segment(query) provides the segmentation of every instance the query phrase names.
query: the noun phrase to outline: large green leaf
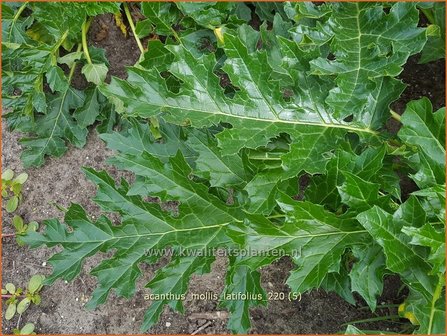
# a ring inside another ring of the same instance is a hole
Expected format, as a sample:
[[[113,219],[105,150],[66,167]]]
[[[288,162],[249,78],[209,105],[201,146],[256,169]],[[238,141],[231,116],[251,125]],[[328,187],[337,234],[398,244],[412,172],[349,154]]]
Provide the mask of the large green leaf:
[[[420,170],[412,177],[421,189],[436,184],[445,184],[445,163],[446,159],[445,148],[445,107],[433,113],[432,105],[428,98],[424,98],[410,102],[401,118],[401,121],[403,125],[398,135],[405,143],[417,147],[416,165]]]
[[[326,101],[334,110],[334,116],[345,118],[352,114],[356,117],[360,114],[364,116],[366,123],[374,128],[380,126],[386,117],[385,110],[390,101],[399,97],[404,87],[399,81],[392,78],[399,74],[408,57],[420,51],[424,45],[426,38],[423,28],[418,28],[419,13],[414,4],[401,2],[393,5],[387,15],[381,5],[357,2],[333,4],[334,15],[331,24],[334,35],[331,45],[331,50],[336,60],[321,58],[312,61],[312,73],[328,76],[336,76],[336,86],[332,88]]]
[[[413,239],[409,242],[414,245],[429,247],[431,252],[428,260],[434,264],[434,273],[438,273],[445,272],[445,230],[443,231],[437,229],[432,225],[426,222],[422,227],[418,228],[412,227],[404,227],[402,231]]]
[[[386,265],[389,270],[401,274],[410,286],[419,291],[426,297],[430,298],[434,291],[436,280],[433,276],[429,275],[432,269],[429,263],[413,248],[408,244],[409,240],[407,236],[401,232],[402,227],[398,223],[391,214],[376,206],[360,214],[356,217],[360,222],[383,249],[386,257]],[[401,212],[396,212],[397,217]]]
[[[166,46],[175,58],[169,71],[182,82],[179,93],[170,92],[165,82],[154,69],[130,68],[128,81],[113,79],[111,85],[103,86],[102,90],[116,105],[120,112],[135,116],[149,117],[159,115],[169,122],[202,127],[224,122],[233,125],[217,136],[224,155],[237,152],[243,147],[256,148],[282,132],[287,133],[293,138],[290,152],[283,157],[283,165],[289,178],[303,169],[311,173],[323,172],[327,160],[320,154],[332,150],[334,142],[342,141],[345,132],[356,132],[362,135],[373,135],[373,129],[380,126],[390,102],[397,98],[403,88],[402,84],[391,77],[397,76],[407,58],[421,49],[425,38],[423,29],[417,28],[417,11],[413,4],[395,4],[389,15],[385,15],[380,6],[369,4],[333,4],[334,14],[340,22],[339,35],[355,40],[359,34],[365,34],[353,55],[324,65],[320,59],[313,61],[311,70],[309,63],[316,54],[300,49],[300,45],[281,37],[277,38],[283,64],[288,66],[288,76],[295,78],[295,85],[288,88],[288,98],[282,93],[286,88],[272,79],[272,66],[269,61],[270,55],[268,50],[256,51],[256,44],[261,36],[250,27],[243,25],[236,31],[223,28],[216,29],[215,33],[226,56],[222,70],[227,73],[233,85],[239,88],[230,99],[220,87],[219,79],[214,73],[216,60],[213,54],[204,55],[199,58],[182,45]],[[353,31],[351,24],[354,20],[343,19],[343,15],[358,18],[365,28],[363,32]],[[346,42],[334,40],[331,46],[335,54],[341,55]],[[328,70],[337,68],[340,73],[343,66],[348,70],[334,81],[327,75],[335,73]],[[336,92],[340,91],[346,101],[334,106]],[[352,57],[365,59],[356,77],[358,64],[353,61]],[[353,121],[347,122],[342,119],[353,114]],[[362,23],[371,17],[375,23]],[[378,46],[370,52],[370,48],[374,43]],[[296,60],[291,68],[290,59]],[[389,52],[389,57],[382,59]],[[389,50],[393,44],[395,49]],[[318,63],[319,71],[315,70]]]
[[[228,322],[228,327],[233,333],[240,334],[245,334],[250,330],[251,324],[249,307],[266,304],[266,294],[260,283],[260,272],[251,270],[248,266],[234,266],[227,272],[226,285],[221,297],[222,302],[222,306],[226,307],[232,313]],[[245,298],[241,295],[250,296]]]
[[[298,267],[292,271],[287,282],[292,291],[302,293],[320,286],[326,275],[330,271],[337,271],[334,267],[340,263],[341,256],[347,247],[355,241],[360,242],[368,237],[366,230],[359,226],[355,219],[343,219],[327,211],[321,206],[306,202],[298,202],[283,196],[279,202],[280,207],[285,214],[285,221],[283,225],[269,225],[260,218],[242,230],[244,236],[244,245],[255,251],[280,251],[279,255],[290,255]],[[275,259],[274,254],[268,258],[250,258],[241,260],[240,264],[246,264],[255,269]]]
[[[69,42],[76,42],[81,31],[82,25],[88,16],[94,16],[105,13],[113,13],[119,11],[120,3],[116,2],[109,2],[105,3],[92,1],[87,2],[70,2],[62,3],[58,2],[44,3],[35,2],[30,4],[33,14],[39,21],[41,32],[52,37],[59,38],[64,32],[68,32]]]
[[[193,3],[189,2],[179,2],[175,4],[178,5],[177,6],[183,14],[192,18],[200,25],[212,29],[221,25],[228,20],[227,18],[232,10],[238,5],[233,2],[197,2]]]
[[[166,266],[159,270],[152,280],[146,285],[154,296],[158,294],[162,297],[169,294],[173,299],[160,299],[154,301],[144,315],[144,321],[141,329],[146,330],[156,323],[166,304],[168,304],[174,309],[183,313],[184,312],[183,303],[186,297],[186,293],[189,285],[190,276],[194,273],[200,273],[209,272],[210,268],[210,264],[214,261],[214,257],[176,257]]]
[[[173,27],[174,23],[179,17],[180,13],[174,4],[170,3],[158,2],[143,2],[141,5],[141,9],[142,13],[151,23],[154,27],[154,30],[157,34],[170,36],[172,35],[177,36],[177,34]]]
[[[179,157],[170,161],[172,166],[165,168],[155,157],[141,157],[144,162],[158,171],[159,176],[167,174],[166,179],[178,184],[171,196],[184,196],[184,202],[180,209],[180,217],[174,217],[162,210],[158,204],[146,203],[138,196],[128,196],[129,186],[123,181],[121,186],[115,186],[113,179],[104,172],[97,172],[91,169],[86,169],[86,174],[99,188],[95,201],[106,211],[120,213],[122,217],[122,225],[114,226],[107,218],[101,217],[96,223],[90,222],[81,206],[72,205],[66,215],[65,221],[75,231],[71,234],[57,220],[45,222],[47,227],[44,235],[32,233],[24,239],[34,247],[45,243],[49,246],[60,245],[64,247],[64,251],[52,257],[50,261],[54,269],[53,275],[46,279],[49,284],[59,277],[70,280],[79,274],[83,260],[98,251],[116,250],[112,258],[104,260],[92,272],[98,279],[99,284],[87,306],[93,307],[104,302],[113,287],[119,295],[129,297],[135,293],[135,281],[141,274],[138,263],[151,260],[147,255],[147,250],[159,250],[172,246],[195,250],[202,250],[229,244],[229,239],[225,233],[225,228],[240,221],[225,204],[206,192],[206,188],[189,180],[186,175],[182,176],[186,163]],[[203,266],[203,261],[197,260],[186,261],[182,259],[180,264],[185,265],[184,273],[178,273],[180,268],[174,267],[172,271],[176,271],[178,276],[170,275],[165,278],[173,280],[168,285],[177,290],[187,290],[181,284],[177,284],[179,277],[187,277]],[[150,326],[153,313],[148,313],[145,328]],[[202,203],[205,211],[200,215],[195,208],[200,208],[197,202]],[[148,286],[156,289],[157,277]],[[171,169],[179,170],[168,178]],[[155,172],[148,168],[146,172]]]
[[[411,291],[403,306],[404,316],[408,317],[409,313],[412,318],[412,322],[420,326],[417,331],[420,334],[443,334],[446,328],[445,317],[446,312],[445,309],[445,290],[442,289],[445,285],[445,278],[443,274],[439,279],[439,283],[436,289],[433,297],[428,300],[417,291]]]
[[[5,43],[14,44],[16,48],[16,46],[21,43],[25,43],[29,42],[29,38],[26,34],[26,30],[33,22],[33,18],[22,15],[24,10],[26,9],[27,4],[23,4],[18,8],[10,3],[2,3],[2,42]]]
[[[341,202],[351,206],[368,206],[368,202],[372,204],[378,199],[378,173],[383,166],[383,162],[385,154],[385,147],[381,146],[376,148],[371,147],[367,148],[359,155],[343,149],[337,149],[327,164],[325,174],[314,176],[305,192],[306,199],[314,203],[323,204],[336,212],[339,208]]]
[[[195,163],[196,167],[195,174],[210,180],[211,186],[220,186],[227,187],[233,185],[245,184],[247,177],[243,164],[242,159],[239,155],[235,154],[234,155],[222,156],[216,140],[212,133],[194,130],[188,133],[188,141],[187,143],[191,149],[195,151],[198,155]]]
[[[357,246],[353,248],[353,253],[357,260],[354,264],[349,274],[351,281],[352,291],[358,292],[365,300],[373,312],[376,309],[378,296],[382,295],[383,285],[383,277],[385,273],[385,257],[380,246],[375,245],[373,246]]]

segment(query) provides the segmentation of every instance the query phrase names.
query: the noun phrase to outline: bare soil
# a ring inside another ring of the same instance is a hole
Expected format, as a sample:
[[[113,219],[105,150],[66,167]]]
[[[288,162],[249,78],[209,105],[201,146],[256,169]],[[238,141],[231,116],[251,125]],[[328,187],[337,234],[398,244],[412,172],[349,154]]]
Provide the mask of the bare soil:
[[[147,292],[144,286],[152,277],[156,269],[164,264],[166,259],[154,266],[141,265],[144,276],[138,282],[138,290],[134,298],[130,300],[116,297],[112,292],[106,304],[93,311],[87,311],[84,306],[96,285],[96,279],[89,275],[89,270],[100,262],[102,256],[95,256],[88,260],[79,277],[72,282],[57,281],[53,286],[45,287],[42,292],[42,303],[38,306],[31,306],[22,317],[22,322],[34,322],[37,327],[37,333],[54,334],[117,334],[138,333],[145,311],[151,303],[143,299]],[[92,129],[84,149],[71,148],[61,159],[50,158],[42,168],[26,170],[29,175],[18,212],[26,221],[36,220],[40,223],[47,218],[62,218],[62,214],[53,203],[67,207],[71,202],[81,204],[93,217],[100,214],[99,208],[89,200],[95,193],[95,187],[87,181],[80,169],[85,166],[108,170],[114,177],[129,176],[108,165],[105,160],[112,155]],[[396,315],[396,308],[379,308],[375,315],[365,309],[365,303],[359,298],[356,305],[350,305],[336,295],[319,290],[303,295],[300,301],[279,300],[270,302],[267,308],[254,308],[251,315],[254,334],[306,334],[335,333],[345,329],[344,323],[384,315]],[[190,334],[206,324],[200,334],[229,334],[225,318],[197,317],[198,313],[214,314],[221,309],[216,301],[188,299],[184,302],[186,311],[184,315],[173,312],[167,308],[160,321],[150,332],[154,334]],[[96,19],[90,31],[90,43],[105,50],[111,66],[110,73],[121,78],[126,78],[125,66],[135,63],[140,55],[132,37],[125,37],[116,27],[110,14]],[[24,287],[33,274],[51,274],[51,268],[46,261],[54,253],[46,249],[31,249],[18,246],[12,237],[2,241],[3,285],[8,282]],[[444,83],[444,61],[436,62],[426,65],[419,65],[413,58],[402,75],[403,80],[410,85],[400,101],[392,107],[401,114],[406,101],[426,95],[433,101],[436,108],[444,105],[445,90]],[[199,294],[208,292],[219,293],[223,290],[227,259],[219,258],[214,264],[211,274],[196,276],[191,281],[190,292]],[[284,258],[262,270],[262,284],[268,292],[289,292],[284,282],[293,266],[290,259]],[[20,135],[10,133],[3,125],[2,147],[2,167],[12,169],[17,172],[23,171],[20,159],[21,148],[18,142]],[[399,293],[400,283],[398,277],[387,277],[385,283],[384,295],[378,300],[380,305],[402,303],[404,293]],[[389,331],[400,331],[402,321],[383,321],[369,324],[356,324],[361,328]],[[3,211],[3,233],[12,233],[11,216]],[[17,317],[3,324],[3,334],[10,334],[17,323]],[[75,85],[82,88],[85,84],[81,76],[76,76]],[[101,29],[108,31],[102,40]]]

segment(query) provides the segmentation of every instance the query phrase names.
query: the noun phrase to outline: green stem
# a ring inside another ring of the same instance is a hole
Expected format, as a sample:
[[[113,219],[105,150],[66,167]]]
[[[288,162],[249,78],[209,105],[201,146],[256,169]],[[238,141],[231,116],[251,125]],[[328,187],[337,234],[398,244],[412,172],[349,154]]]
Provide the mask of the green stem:
[[[66,30],[62,36],[59,40],[54,46],[52,50],[53,55],[60,47],[64,42],[68,35],[69,31],[70,30]]]
[[[183,43],[181,42],[180,38],[175,30],[171,27],[171,31],[172,31],[174,37],[177,41],[178,42],[181,44]]]
[[[82,26],[82,48],[86,59],[89,64],[92,64],[92,61],[88,50],[87,39],[87,33],[91,23],[92,19],[92,18],[87,19]]]
[[[25,9],[28,3],[29,2],[24,2],[22,6],[18,9],[17,13],[15,14],[11,23],[10,29],[8,34],[8,38],[9,42],[11,40],[11,36],[13,28],[16,22],[22,13]]]
[[[273,215],[266,217],[269,219],[279,218],[283,218],[287,216],[284,214],[276,214],[278,215]]]
[[[435,289],[432,300],[431,305],[430,318],[429,316],[428,335],[432,334],[433,322],[434,321],[435,305],[441,296],[445,281],[444,276],[441,274],[438,275],[439,278],[438,283]]]
[[[392,118],[400,122],[401,120],[401,116],[397,113],[391,110],[390,109],[390,113],[392,117]]]
[[[70,69],[68,77],[68,83],[71,84],[71,81],[73,77],[77,63],[78,62],[74,62]],[[83,44],[79,44],[77,48],[76,52],[80,52],[83,48]]]
[[[26,7],[28,3],[29,2],[24,2],[22,6],[21,6],[16,14],[13,19],[14,24],[18,19]]]
[[[420,9],[425,16],[428,20],[430,23],[431,24],[435,24],[435,19],[433,14],[431,10],[429,9],[420,8]]]
[[[135,40],[142,54],[144,53],[144,48],[141,42],[136,33],[135,26],[128,6],[126,2],[123,3],[125,13],[131,29]]]
[[[282,159],[279,157],[262,156],[249,156],[249,159],[256,160],[260,160],[273,161],[277,161]]]

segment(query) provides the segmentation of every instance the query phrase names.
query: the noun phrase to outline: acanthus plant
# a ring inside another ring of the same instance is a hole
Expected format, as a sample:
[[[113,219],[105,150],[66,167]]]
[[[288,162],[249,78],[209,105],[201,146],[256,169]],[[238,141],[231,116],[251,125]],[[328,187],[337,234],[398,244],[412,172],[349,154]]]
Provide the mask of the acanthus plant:
[[[428,38],[433,48],[434,21],[429,29],[418,27],[419,11],[417,3],[327,3],[317,6],[311,3],[258,4],[226,3],[145,3],[140,6],[145,19],[130,25],[143,53],[137,65],[128,68],[128,79],[113,78],[108,85],[98,78],[95,88],[129,125],[121,132],[106,132],[100,136],[116,154],[109,162],[118,168],[133,172],[137,179],[131,184],[124,180],[117,184],[107,172],[84,168],[86,176],[99,187],[94,201],[107,213],[120,213],[121,225],[114,225],[106,215],[93,222],[80,205],[73,204],[65,214],[65,224],[48,219],[44,233],[29,232],[22,240],[34,247],[61,245],[64,249],[49,260],[54,269],[46,284],[58,279],[73,280],[79,273],[86,258],[100,252],[114,251],[113,257],[104,260],[91,272],[99,280],[88,307],[93,308],[105,302],[111,290],[124,297],[132,297],[136,291],[136,280],[141,276],[140,263],[154,264],[157,260],[146,251],[170,248],[174,250],[247,249],[267,252],[280,250],[291,256],[295,266],[286,281],[293,293],[304,293],[318,287],[335,292],[354,304],[353,292],[357,292],[374,312],[383,289],[383,276],[397,273],[410,292],[399,312],[414,324],[416,333],[444,333],[445,327],[445,108],[434,112],[427,97],[410,103],[401,117],[390,111],[390,104],[399,98],[406,86],[397,78],[409,57],[423,51]],[[266,304],[266,294],[260,283],[260,269],[279,258],[267,253],[262,256],[230,256],[224,293],[252,293],[251,297],[262,296],[263,300],[220,301],[230,312],[229,329],[237,334],[250,331],[249,308]],[[174,254],[167,266],[160,269],[146,287],[154,294],[185,294],[192,274],[209,272],[214,256],[182,256]],[[183,313],[184,308],[180,299],[153,301],[144,317],[142,330],[147,330],[156,323],[166,304]],[[167,212],[157,203],[147,202],[148,196],[179,203],[176,213]],[[402,175],[414,181],[416,189],[407,196],[399,187]],[[384,125],[391,116],[400,121],[402,129],[396,134],[389,133]],[[265,22],[256,30],[250,24],[252,10]],[[427,13],[435,13],[444,7],[423,4],[421,8]],[[299,188],[298,181],[305,174],[311,179],[307,188]],[[20,16],[22,32],[31,26]],[[151,36],[146,49],[139,38]],[[16,127],[22,124],[21,116],[11,119]],[[85,133],[85,124],[78,127]]]

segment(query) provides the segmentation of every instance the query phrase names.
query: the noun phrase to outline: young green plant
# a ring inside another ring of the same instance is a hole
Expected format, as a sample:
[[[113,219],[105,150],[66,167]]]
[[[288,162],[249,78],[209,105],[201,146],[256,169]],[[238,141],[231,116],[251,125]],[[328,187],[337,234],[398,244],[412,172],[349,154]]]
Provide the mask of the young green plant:
[[[28,173],[22,173],[14,178],[14,172],[10,169],[6,169],[2,174],[2,200],[6,201],[5,210],[9,213],[15,212],[22,198],[22,191],[24,183],[28,180]]]

